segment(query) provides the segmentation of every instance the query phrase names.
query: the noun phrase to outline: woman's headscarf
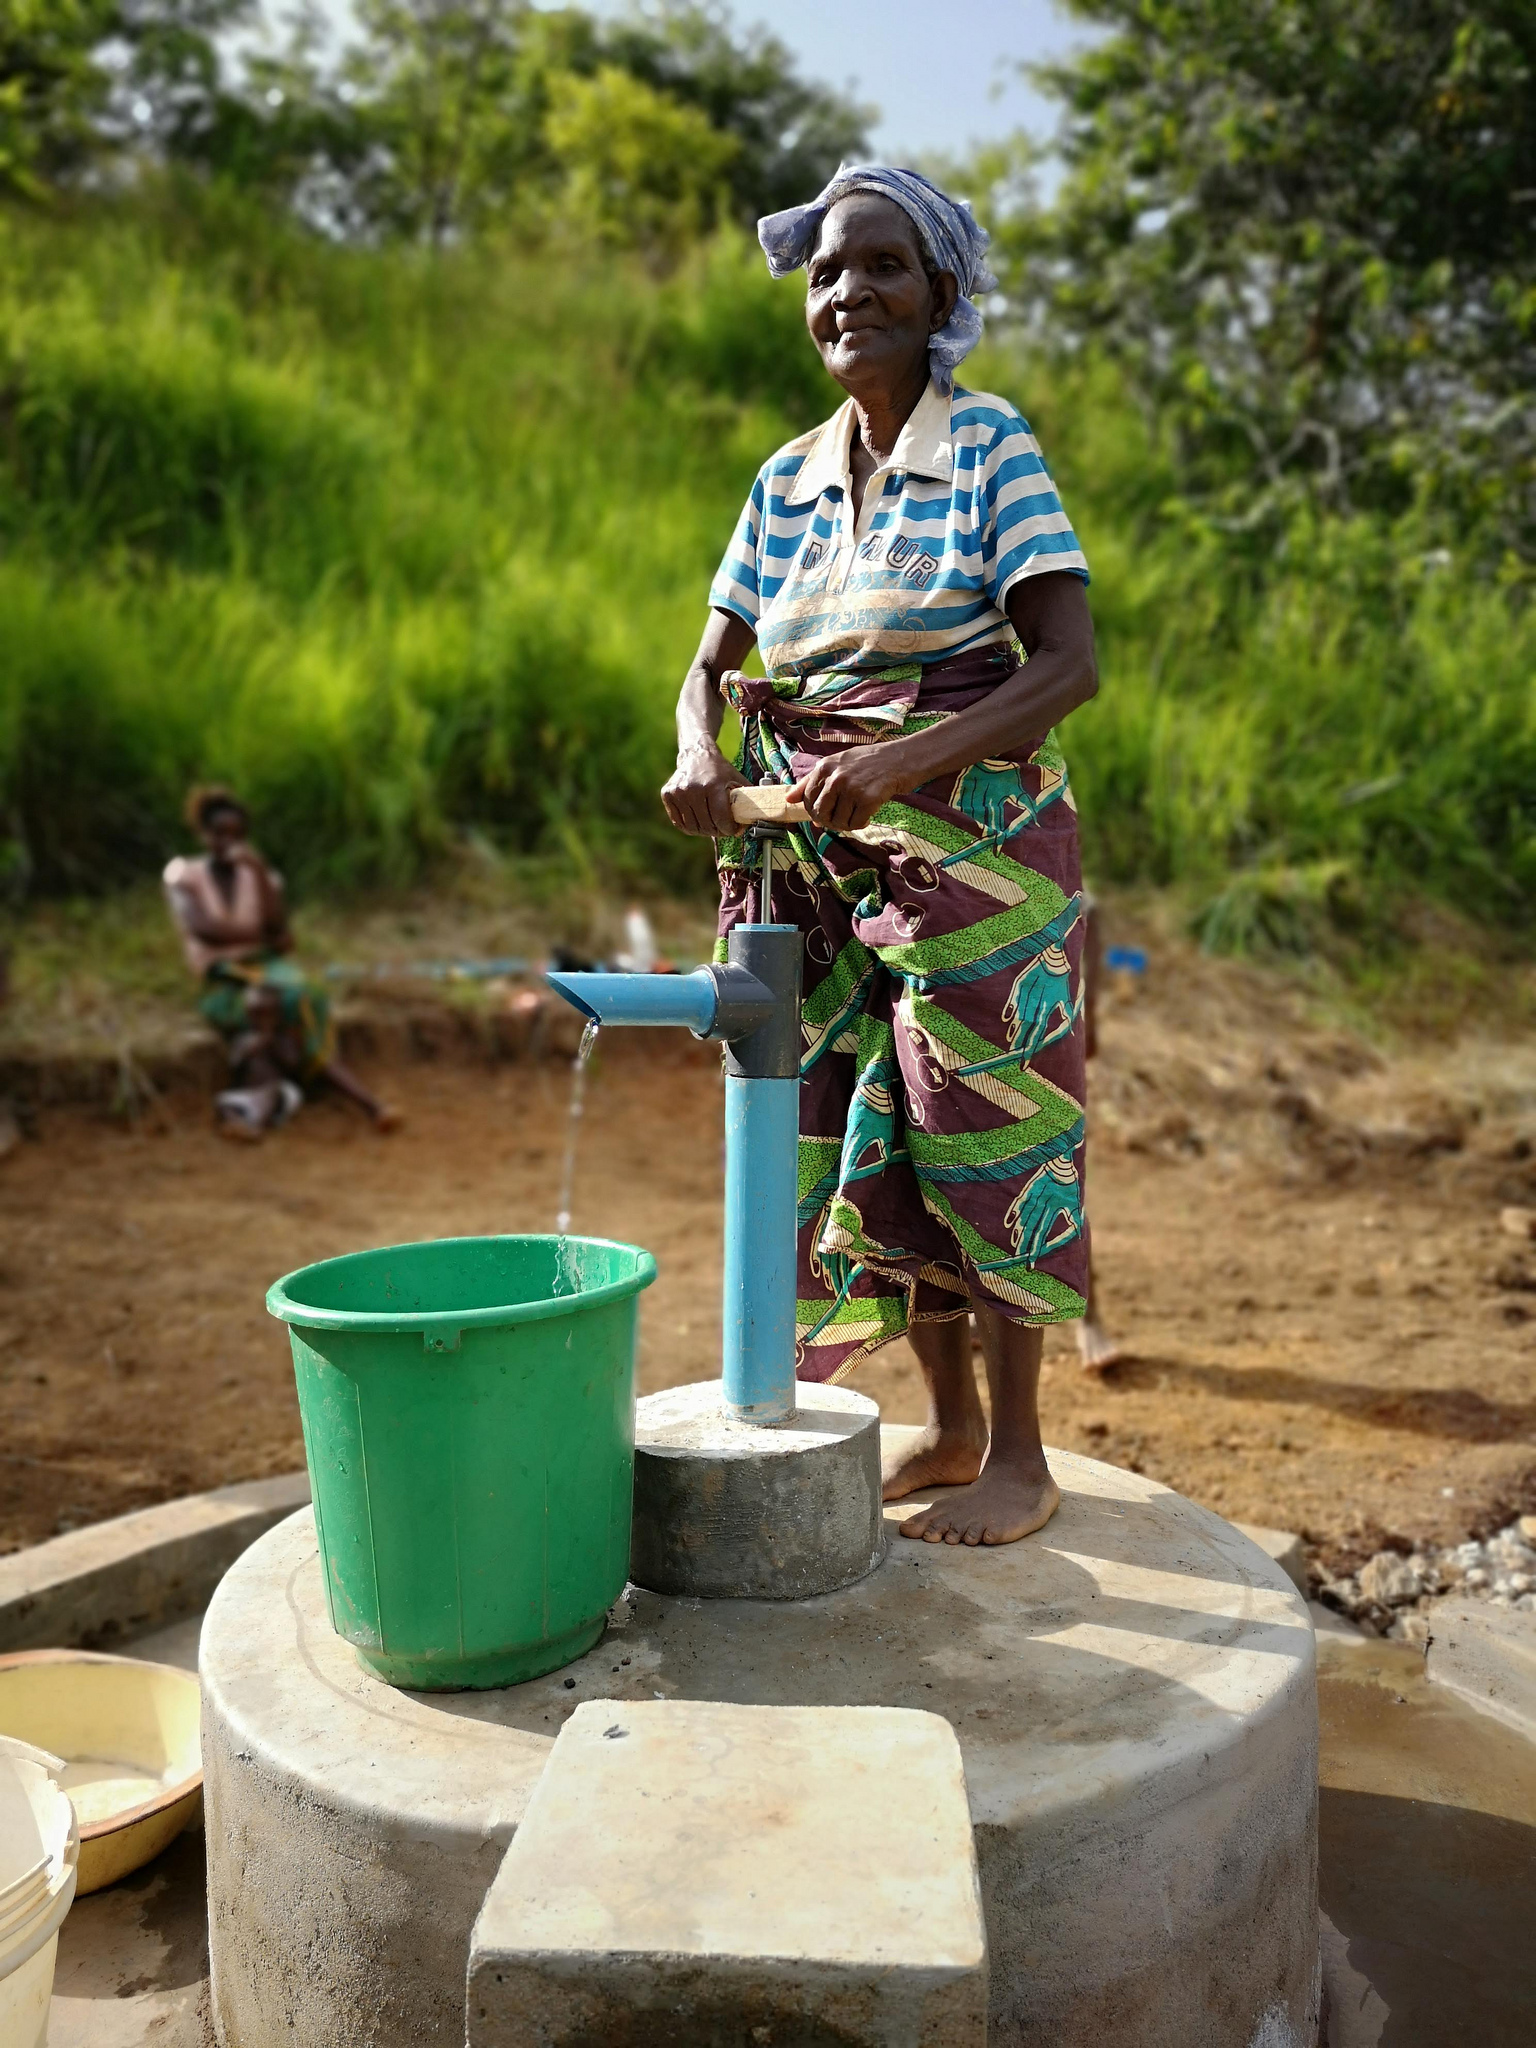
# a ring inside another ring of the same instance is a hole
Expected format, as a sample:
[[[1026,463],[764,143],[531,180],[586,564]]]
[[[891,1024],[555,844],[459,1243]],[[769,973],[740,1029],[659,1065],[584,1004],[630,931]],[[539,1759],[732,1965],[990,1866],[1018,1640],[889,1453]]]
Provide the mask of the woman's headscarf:
[[[865,191],[890,199],[911,218],[925,254],[958,279],[959,296],[948,322],[930,338],[929,353],[934,379],[942,391],[951,389],[953,369],[980,340],[984,320],[971,295],[996,289],[997,281],[984,260],[990,236],[973,218],[968,201],[952,199],[918,172],[875,165],[843,165],[815,200],[759,219],[756,230],[772,276],[779,279],[807,263],[825,216],[833,204],[852,193]]]

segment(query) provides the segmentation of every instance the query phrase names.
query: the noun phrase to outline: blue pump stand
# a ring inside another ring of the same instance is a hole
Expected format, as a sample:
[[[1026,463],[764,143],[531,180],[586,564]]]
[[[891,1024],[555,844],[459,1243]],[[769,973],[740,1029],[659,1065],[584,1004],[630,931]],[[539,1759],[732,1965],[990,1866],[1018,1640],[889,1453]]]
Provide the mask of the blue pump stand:
[[[727,1075],[722,1337],[723,1400],[728,1411],[741,1420],[763,1425],[788,1421],[795,1413],[796,1228],[799,1080]]]

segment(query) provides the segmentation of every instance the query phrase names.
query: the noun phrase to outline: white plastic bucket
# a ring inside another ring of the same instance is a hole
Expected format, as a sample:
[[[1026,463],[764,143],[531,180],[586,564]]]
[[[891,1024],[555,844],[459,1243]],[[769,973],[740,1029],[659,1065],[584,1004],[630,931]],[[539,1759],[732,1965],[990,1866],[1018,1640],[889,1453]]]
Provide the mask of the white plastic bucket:
[[[0,1740],[0,2041],[7,2048],[45,2048],[59,1930],[74,1898],[79,1850],[78,1828],[70,1801],[57,1782],[61,1761],[12,1740]]]
[[[22,1964],[0,1980],[0,2040],[9,2048],[46,2048],[58,1939],[57,1931]]]

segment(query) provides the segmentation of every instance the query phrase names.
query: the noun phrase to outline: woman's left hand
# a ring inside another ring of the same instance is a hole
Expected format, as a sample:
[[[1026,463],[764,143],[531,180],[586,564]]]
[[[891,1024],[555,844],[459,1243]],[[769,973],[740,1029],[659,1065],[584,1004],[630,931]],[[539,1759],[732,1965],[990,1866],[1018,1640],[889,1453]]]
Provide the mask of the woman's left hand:
[[[890,759],[880,758],[888,752],[885,745],[875,744],[822,758],[786,792],[789,799],[803,804],[812,822],[837,833],[857,830],[868,824],[883,803],[910,785]]]

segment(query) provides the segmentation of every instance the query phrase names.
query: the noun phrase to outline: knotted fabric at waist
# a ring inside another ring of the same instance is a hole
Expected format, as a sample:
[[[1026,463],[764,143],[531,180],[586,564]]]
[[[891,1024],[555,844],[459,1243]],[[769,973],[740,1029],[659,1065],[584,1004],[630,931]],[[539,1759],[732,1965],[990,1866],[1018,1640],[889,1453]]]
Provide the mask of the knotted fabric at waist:
[[[742,716],[756,716],[780,730],[829,721],[863,733],[900,728],[912,711],[945,712],[960,710],[983,697],[1022,665],[1012,645],[974,649],[932,666],[910,663],[873,671],[826,670],[805,676],[753,677],[736,670],[724,673],[720,686],[728,702]]]

